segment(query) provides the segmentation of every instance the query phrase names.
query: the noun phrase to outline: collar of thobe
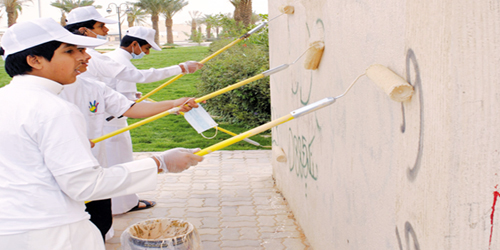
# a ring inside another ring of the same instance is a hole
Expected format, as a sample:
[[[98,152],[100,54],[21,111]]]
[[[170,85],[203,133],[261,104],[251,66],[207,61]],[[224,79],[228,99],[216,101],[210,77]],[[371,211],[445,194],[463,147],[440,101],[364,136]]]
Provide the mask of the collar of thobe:
[[[119,50],[122,55],[123,53],[123,57],[124,56],[129,60],[133,59],[132,58],[132,57],[131,53],[130,53],[122,48],[120,48],[122,47],[118,48],[118,52]]]
[[[37,76],[31,75],[16,75],[18,76],[14,76],[10,83],[10,84],[15,85],[28,86],[41,87],[47,90],[56,95],[58,95],[63,89],[63,85],[59,83],[49,79]]]

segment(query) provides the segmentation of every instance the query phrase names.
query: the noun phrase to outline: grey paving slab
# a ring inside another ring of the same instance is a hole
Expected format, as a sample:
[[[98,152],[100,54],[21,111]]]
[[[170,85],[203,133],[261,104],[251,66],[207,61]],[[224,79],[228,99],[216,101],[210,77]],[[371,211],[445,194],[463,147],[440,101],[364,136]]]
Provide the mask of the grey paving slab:
[[[143,199],[148,199],[156,201],[157,205],[150,209],[135,211],[114,217],[115,236],[106,242],[106,250],[120,250],[120,235],[129,226],[148,219],[169,217],[183,219],[194,225],[199,233],[203,250],[210,250],[253,249],[257,250],[274,249],[312,249],[296,221],[287,203],[275,186],[272,176],[271,157],[271,150],[254,150],[250,151],[218,151],[205,156],[205,160],[197,166],[180,173],[159,175],[156,190],[138,194]],[[134,153],[136,159],[150,157],[152,153]]]

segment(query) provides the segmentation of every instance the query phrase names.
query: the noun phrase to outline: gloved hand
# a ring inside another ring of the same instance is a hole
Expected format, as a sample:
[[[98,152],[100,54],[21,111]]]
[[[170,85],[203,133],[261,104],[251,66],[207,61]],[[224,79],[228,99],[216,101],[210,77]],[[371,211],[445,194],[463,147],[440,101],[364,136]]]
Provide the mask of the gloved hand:
[[[178,148],[174,148],[153,156],[156,159],[160,162],[159,173],[164,173],[169,172],[176,173],[181,172],[187,169],[192,166],[196,165],[203,160],[203,157],[193,154],[201,150],[198,148],[194,149]]]
[[[196,61],[187,61],[180,64],[178,65],[181,67],[183,75],[184,74],[188,74],[193,73],[202,68],[203,66],[204,65]]]

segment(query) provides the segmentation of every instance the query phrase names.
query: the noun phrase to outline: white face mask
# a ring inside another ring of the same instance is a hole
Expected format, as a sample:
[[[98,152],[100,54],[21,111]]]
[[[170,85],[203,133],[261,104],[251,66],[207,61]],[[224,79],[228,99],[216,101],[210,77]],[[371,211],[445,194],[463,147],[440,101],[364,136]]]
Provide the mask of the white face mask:
[[[89,31],[95,35],[96,35],[96,38],[99,39],[103,40],[107,40],[107,36],[98,35],[98,34],[87,28],[85,29],[88,31]]]
[[[143,50],[142,52],[142,48],[140,48],[141,52],[139,55],[135,54],[134,51],[131,53],[133,59],[141,59],[145,54]]]
[[[217,126],[218,125],[213,119],[207,111],[203,108],[201,104],[199,104],[199,106],[200,107],[191,109],[190,111],[184,114],[184,117],[193,128],[199,133],[201,133],[211,128],[213,128]]]

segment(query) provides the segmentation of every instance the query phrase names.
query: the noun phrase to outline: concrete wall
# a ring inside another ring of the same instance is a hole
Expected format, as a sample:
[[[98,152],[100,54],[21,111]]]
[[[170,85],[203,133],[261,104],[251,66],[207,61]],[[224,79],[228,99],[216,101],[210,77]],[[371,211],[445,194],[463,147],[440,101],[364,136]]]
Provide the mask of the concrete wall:
[[[293,62],[308,46],[311,41],[325,40],[325,49],[319,69],[312,71],[303,69],[303,58],[287,70],[271,76],[272,118],[278,118],[293,110],[326,97],[338,96],[371,64],[377,63],[385,65],[406,79],[416,90],[411,100],[403,103],[394,102],[364,75],[348,94],[332,105],[307,116],[283,124],[273,129],[273,146],[283,148],[287,157],[287,163],[273,162],[274,175],[277,182],[314,249],[465,249],[500,249],[500,212],[495,213],[498,185],[500,181],[500,80],[500,2],[496,0],[378,0],[271,0],[269,4],[269,17],[280,15],[279,7],[286,4],[295,6],[295,14],[281,16],[270,23],[270,67]]]

